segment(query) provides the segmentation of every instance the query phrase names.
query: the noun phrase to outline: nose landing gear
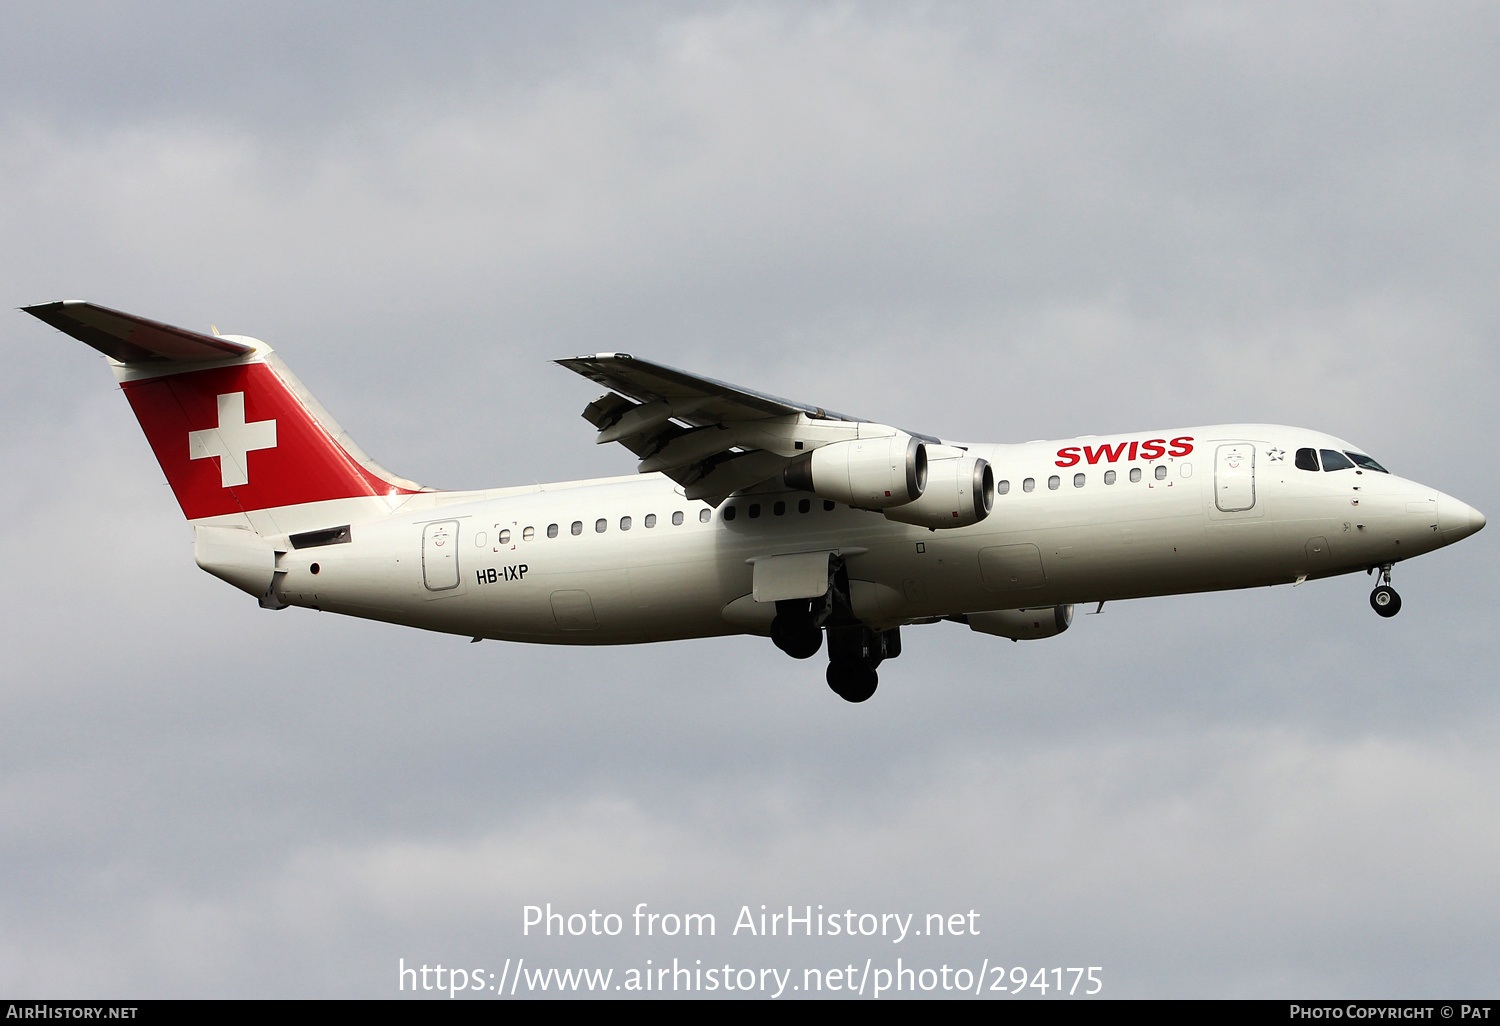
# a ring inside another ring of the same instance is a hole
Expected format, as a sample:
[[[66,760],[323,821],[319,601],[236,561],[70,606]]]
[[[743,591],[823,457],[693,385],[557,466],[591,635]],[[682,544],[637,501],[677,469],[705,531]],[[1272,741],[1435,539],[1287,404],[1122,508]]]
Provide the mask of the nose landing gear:
[[[1386,618],[1393,617],[1401,610],[1401,599],[1399,595],[1390,585],[1392,564],[1387,563],[1379,567],[1381,583],[1371,592],[1370,603],[1375,612],[1379,615]]]

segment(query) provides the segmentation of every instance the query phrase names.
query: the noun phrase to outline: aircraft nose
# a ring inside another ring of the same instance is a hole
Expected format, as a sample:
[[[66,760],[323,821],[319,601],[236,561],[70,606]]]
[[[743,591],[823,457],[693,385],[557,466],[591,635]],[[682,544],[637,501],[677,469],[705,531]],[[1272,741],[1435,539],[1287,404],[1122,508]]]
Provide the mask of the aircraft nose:
[[[1486,518],[1476,509],[1458,500],[1443,494],[1438,500],[1438,521],[1439,531],[1445,544],[1452,544],[1477,532],[1485,526]]]

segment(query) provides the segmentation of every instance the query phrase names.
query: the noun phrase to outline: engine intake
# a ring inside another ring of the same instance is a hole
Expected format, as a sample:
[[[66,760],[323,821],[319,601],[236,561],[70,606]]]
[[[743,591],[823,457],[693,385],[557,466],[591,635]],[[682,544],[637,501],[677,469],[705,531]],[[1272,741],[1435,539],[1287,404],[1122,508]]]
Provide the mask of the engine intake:
[[[971,526],[985,519],[993,507],[995,491],[993,470],[985,459],[964,455],[962,450],[935,446],[929,448],[927,487],[920,498],[910,503],[883,510],[883,515],[889,520],[936,530]]]
[[[811,492],[823,498],[862,508],[883,509],[911,503],[923,495],[928,479],[928,459],[925,445],[905,432],[830,443],[797,458],[783,472],[787,487]]]

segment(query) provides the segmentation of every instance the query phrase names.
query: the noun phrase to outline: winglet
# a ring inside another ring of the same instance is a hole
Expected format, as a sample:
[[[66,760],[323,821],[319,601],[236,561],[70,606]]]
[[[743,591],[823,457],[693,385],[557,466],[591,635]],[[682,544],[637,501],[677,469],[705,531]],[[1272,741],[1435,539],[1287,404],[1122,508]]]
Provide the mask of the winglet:
[[[252,346],[213,335],[205,335],[78,300],[69,300],[20,308],[26,312],[122,363],[191,362],[222,359],[246,355],[254,351]]]

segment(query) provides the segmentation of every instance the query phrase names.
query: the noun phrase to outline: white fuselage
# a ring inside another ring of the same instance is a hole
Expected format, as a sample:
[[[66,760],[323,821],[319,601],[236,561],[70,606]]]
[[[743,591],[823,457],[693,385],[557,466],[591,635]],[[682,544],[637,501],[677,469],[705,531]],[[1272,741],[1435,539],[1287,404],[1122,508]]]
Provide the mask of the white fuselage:
[[[1371,470],[1311,471],[1295,468],[1291,455],[1300,447],[1351,448],[1320,432],[1269,425],[1222,425],[1156,434],[1194,439],[1189,455],[1127,459],[1117,443],[1145,435],[966,447],[992,464],[999,487],[991,515],[972,527],[936,531],[893,522],[876,512],[832,504],[803,491],[767,490],[735,495],[716,508],[687,498],[672,481],[657,474],[469,493],[427,492],[402,497],[393,510],[373,499],[341,500],[279,510],[261,534],[289,534],[349,523],[349,541],[299,548],[278,544],[279,593],[285,602],[467,636],[555,644],[619,644],[768,631],[775,608],[752,598],[753,559],[819,549],[836,551],[847,566],[855,615],[874,628],[967,613],[1270,585],[1357,571],[1418,555],[1469,535],[1484,522],[1469,506],[1418,483]]]
[[[901,653],[900,625],[951,617],[980,632],[1021,640],[1060,634],[1078,603],[1271,585],[1381,568],[1369,603],[1385,618],[1400,610],[1389,566],[1474,534],[1485,517],[1456,499],[1390,474],[1368,455],[1332,436],[1293,427],[1245,424],[1019,444],[961,445],[728,384],[622,353],[600,353],[557,362],[607,390],[581,412],[601,443],[619,443],[638,460],[636,476],[474,492],[443,492],[393,474],[366,455],[263,341],[240,335],[204,335],[77,299],[26,307],[27,312],[106,355],[181,508],[194,527],[198,565],[273,608],[299,605],[472,637],[559,644],[622,644],[744,633],[767,634],[787,655],[806,659],[827,644],[829,687],[851,702],[874,694],[878,664]]]

